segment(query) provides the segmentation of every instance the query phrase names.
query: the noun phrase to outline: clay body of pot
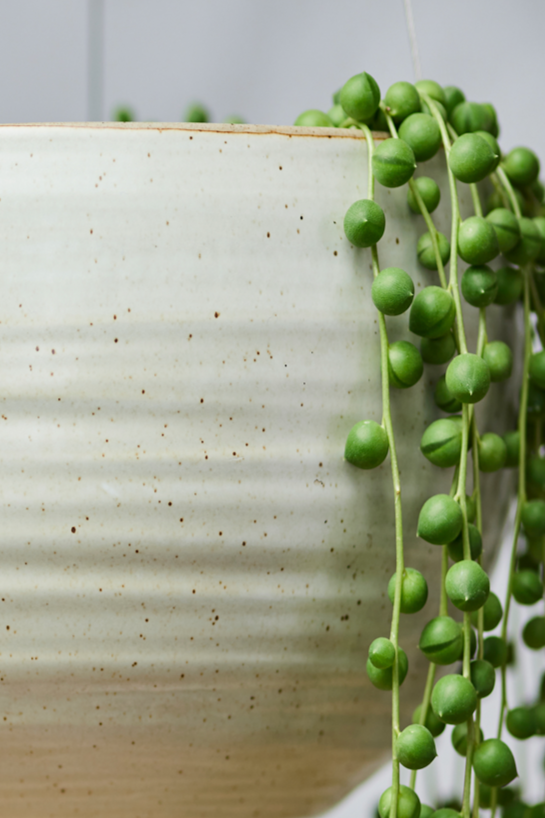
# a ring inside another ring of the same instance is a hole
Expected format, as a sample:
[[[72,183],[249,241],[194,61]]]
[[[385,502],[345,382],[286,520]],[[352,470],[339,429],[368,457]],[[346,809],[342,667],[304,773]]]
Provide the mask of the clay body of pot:
[[[4,730],[0,803],[11,818],[107,815],[111,818],[189,818],[311,815],[323,811],[378,766],[388,749],[390,696],[373,688],[364,674],[370,640],[388,632],[391,607],[385,589],[394,568],[393,502],[389,459],[373,473],[357,470],[342,459],[347,432],[361,418],[381,419],[378,327],[371,297],[370,252],[351,247],[342,231],[345,211],[368,190],[366,142],[358,132],[242,126],[151,125],[5,126],[0,129],[1,340],[2,404],[0,485],[2,498],[0,691]],[[440,550],[415,538],[417,513],[428,495],[448,490],[452,474],[431,466],[418,451],[421,433],[437,415],[431,388],[444,368],[428,368],[416,388],[391,394],[402,479],[407,564],[425,572],[432,593],[424,612],[402,622],[402,639],[411,667],[401,695],[404,725],[421,697],[425,665],[416,648],[420,628],[437,611]],[[376,195],[386,214],[387,228],[379,247],[382,266],[399,265],[411,274],[418,290],[438,277],[418,266],[415,246],[425,224],[406,207],[406,190],[377,188]],[[486,556],[492,555],[504,519],[513,473],[483,475]],[[515,386],[495,384],[479,413],[481,429],[504,431],[512,423]],[[515,341],[514,310],[489,309],[489,337]],[[443,156],[424,168],[441,186],[444,200],[436,214],[439,228],[449,234],[448,190]],[[392,340],[411,337],[406,315],[387,321]],[[475,344],[478,311],[467,308],[470,343]],[[467,187],[460,184],[464,212],[472,212]]]

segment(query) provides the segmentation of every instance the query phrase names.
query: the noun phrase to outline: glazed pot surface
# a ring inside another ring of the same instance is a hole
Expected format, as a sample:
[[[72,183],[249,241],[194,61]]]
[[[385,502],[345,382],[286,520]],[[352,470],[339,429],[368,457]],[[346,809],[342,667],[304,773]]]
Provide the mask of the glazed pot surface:
[[[373,689],[364,674],[367,648],[374,636],[388,634],[391,609],[385,586],[394,569],[393,504],[389,458],[374,472],[361,472],[343,461],[344,443],[352,424],[367,417],[381,422],[379,347],[369,251],[352,248],[344,236],[343,217],[351,202],[366,196],[366,146],[359,133],[287,128],[153,125],[5,126],[0,129],[2,434],[0,482],[3,501],[0,673],[4,732],[0,802],[9,816],[138,818],[301,817],[325,810],[380,764],[389,745],[389,695]],[[420,629],[437,611],[440,549],[416,539],[416,516],[426,497],[449,488],[452,474],[432,467],[417,449],[424,427],[438,415],[430,388],[444,369],[428,368],[416,388],[391,394],[403,489],[407,564],[425,572],[432,593],[423,613],[402,622],[402,639],[411,667],[401,695],[403,725],[421,698],[425,666],[416,649]],[[424,223],[408,211],[405,191],[377,187],[377,199],[386,212],[387,228],[379,247],[382,265],[407,268],[418,290],[438,278],[417,265],[415,247]],[[512,474],[483,475],[485,507],[496,507],[483,541],[489,559],[504,521]],[[496,384],[480,412],[481,429],[505,431],[511,423],[516,388]],[[489,337],[517,340],[512,310],[490,309]],[[448,196],[442,158],[425,165],[444,191],[437,224],[448,234]],[[411,339],[407,315],[387,320],[392,339]],[[478,311],[467,310],[474,346]],[[470,198],[461,184],[463,205],[470,213]]]

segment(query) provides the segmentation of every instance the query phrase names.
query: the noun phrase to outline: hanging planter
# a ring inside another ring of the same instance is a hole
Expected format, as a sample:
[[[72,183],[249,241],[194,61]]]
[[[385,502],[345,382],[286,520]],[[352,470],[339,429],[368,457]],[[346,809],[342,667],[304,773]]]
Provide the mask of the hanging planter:
[[[374,472],[354,468],[342,457],[348,432],[363,417],[381,424],[380,344],[369,251],[351,245],[344,233],[344,213],[367,192],[367,146],[361,131],[253,126],[115,125],[3,126],[0,133],[2,256],[1,360],[4,373],[1,482],[5,520],[1,548],[4,639],[0,657],[5,723],[1,800],[7,813],[81,815],[213,816],[275,816],[312,815],[327,808],[384,761],[391,739],[389,697],[372,686],[365,672],[366,648],[379,634],[387,634],[392,610],[386,587],[395,569],[393,507],[389,456]],[[444,369],[427,370],[411,390],[392,390],[391,399],[403,488],[406,563],[426,576],[430,592],[425,607],[402,624],[402,640],[410,668],[403,688],[402,715],[406,723],[422,697],[421,674],[428,660],[417,647],[421,630],[438,608],[441,565],[436,546],[416,536],[418,512],[429,496],[449,493],[451,475],[432,465],[413,443],[440,414],[431,387]],[[425,253],[421,221],[408,208],[405,189],[379,189],[375,196],[387,219],[380,247],[382,267],[409,270],[417,296],[439,279],[415,259]],[[493,558],[513,491],[514,473],[505,469],[483,476],[484,566]],[[502,432],[514,425],[517,391],[512,382],[494,384],[478,410],[480,428]],[[514,307],[488,309],[488,334],[520,351]],[[449,186],[443,156],[425,166],[447,203]],[[390,341],[415,343],[406,315],[394,320]],[[434,216],[439,231],[448,235],[450,214],[442,203]],[[462,216],[472,213],[470,193],[461,193]],[[475,320],[467,329],[471,348],[477,343]]]

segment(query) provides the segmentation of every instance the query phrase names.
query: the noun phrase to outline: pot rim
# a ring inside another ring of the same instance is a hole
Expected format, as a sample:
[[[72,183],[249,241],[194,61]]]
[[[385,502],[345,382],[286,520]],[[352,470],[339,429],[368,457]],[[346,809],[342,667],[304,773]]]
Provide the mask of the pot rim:
[[[49,129],[66,128],[81,130],[154,131],[208,132],[257,135],[277,134],[292,137],[312,137],[330,139],[334,138],[366,140],[365,134],[357,128],[336,128],[266,125],[218,123],[136,122],[30,122],[28,123],[0,123],[0,131],[15,128]],[[389,138],[389,134],[385,132],[372,132],[374,141],[382,141]]]

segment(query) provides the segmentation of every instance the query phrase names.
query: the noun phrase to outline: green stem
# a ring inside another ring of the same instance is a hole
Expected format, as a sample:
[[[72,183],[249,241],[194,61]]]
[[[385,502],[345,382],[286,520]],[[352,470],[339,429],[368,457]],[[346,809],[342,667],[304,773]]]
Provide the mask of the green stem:
[[[384,108],[382,108],[383,113],[385,117],[390,133],[393,138],[399,138],[398,135],[397,130],[394,123],[392,118]]]
[[[452,212],[451,219],[451,249],[449,287],[455,302],[460,351],[463,354],[467,353],[467,345],[464,328],[458,277],[458,255],[457,248],[460,214],[456,181],[449,164],[450,142],[446,126],[436,106],[427,95],[423,95],[439,126],[446,155]],[[470,421],[470,412],[467,404],[462,405],[462,448],[460,462],[460,471],[456,498],[462,510],[463,522],[462,534],[464,559],[471,559],[467,517],[466,492],[467,465]],[[464,818],[470,817],[471,762],[474,745],[472,723],[468,725],[467,744],[467,753],[462,811]],[[464,613],[463,624],[464,643],[463,656],[463,676],[470,679],[470,650],[471,622],[469,613]]]
[[[424,726],[426,721],[430,705],[432,689],[435,681],[436,669],[436,664],[430,662],[422,701],[419,722],[420,725]],[[414,790],[416,781],[417,770],[413,770],[411,774],[410,783],[410,788]]]
[[[482,206],[477,186],[475,183],[470,183],[469,185],[474,207],[475,215],[482,217],[483,213]],[[454,141],[458,138],[458,134],[450,123],[446,124],[447,131],[453,141]]]
[[[474,732],[473,751],[472,755],[473,757],[474,749],[479,745],[480,733],[481,709],[481,701],[479,698],[477,705],[475,720]],[[475,775],[474,782],[473,809],[472,814],[472,818],[479,818],[479,808],[480,786],[478,778]]]
[[[446,576],[448,569],[448,546],[443,544],[442,549],[441,580],[440,599],[439,616],[448,616],[448,598],[446,592],[446,585],[445,587]]]
[[[425,725],[430,705],[432,689],[434,684],[436,671],[437,667],[435,663],[430,663],[423,698],[419,723]]]
[[[490,180],[499,196],[501,197],[503,205],[507,209],[509,209],[511,205],[508,196],[507,196],[504,188],[500,182],[496,172],[494,172],[489,175]]]
[[[440,595],[439,616],[448,616],[448,601],[445,584],[446,576],[448,569],[448,545],[443,545],[441,549],[441,574],[440,585],[441,591]],[[431,694],[435,678],[437,666],[433,663],[430,663],[422,703],[419,724],[425,725],[431,699]],[[454,473],[449,496],[454,497],[458,483],[459,466],[457,466]],[[416,782],[416,770],[411,773],[411,781],[410,785],[413,790]]]
[[[396,818],[400,785],[400,772],[396,744],[400,729],[399,682],[399,631],[402,582],[404,567],[403,532],[400,477],[390,408],[389,379],[389,344],[384,314],[377,310],[379,327],[381,354],[383,421],[384,427],[388,437],[394,495],[396,567],[395,592],[390,637],[395,649],[395,659],[393,668],[392,701],[392,784],[390,818]],[[369,167],[368,195],[371,200],[374,196],[374,183],[372,171],[373,137],[367,126],[362,126],[367,138]],[[373,273],[375,278],[380,274],[377,246],[373,245],[371,249]]]
[[[396,578],[394,602],[390,637],[396,652],[396,658],[394,663],[392,695],[392,796],[390,818],[396,818],[398,796],[400,783],[399,762],[397,756],[396,741],[400,731],[399,682],[399,631],[402,582],[404,563],[400,478],[390,409],[389,394],[388,355],[388,340],[384,315],[378,312],[381,348],[381,364],[383,376],[382,396],[383,400],[383,420],[389,443],[392,476],[394,492],[396,555]],[[375,245],[372,249],[374,275],[378,275],[378,256]]]
[[[374,148],[374,143],[371,131],[365,124],[358,124],[358,128],[363,131],[366,137],[368,158],[368,197],[370,200],[374,200],[374,177],[372,163]],[[378,253],[377,255],[377,266],[378,264]]]
[[[479,313],[479,323],[478,330],[477,347],[476,354],[482,357],[487,341],[486,309],[487,308],[480,308]]]
[[[533,270],[531,270],[529,274],[529,282],[533,305],[537,318],[537,329],[540,340],[543,346],[545,347],[545,318],[544,311],[540,296],[534,279]]]
[[[491,793],[491,801],[490,805],[491,813],[491,818],[495,818],[497,806],[497,788],[492,788]]]
[[[458,138],[458,134],[450,123],[447,122],[446,125],[447,130],[453,142]]]
[[[450,140],[445,124],[433,100],[425,94],[420,95],[428,105],[439,126],[447,160],[447,168],[451,200],[451,244],[449,288],[454,299],[456,307],[456,317],[460,347],[460,351],[463,355],[468,352],[464,328],[458,277],[458,253],[457,249],[458,239],[458,231],[460,215],[456,183],[455,178],[450,168],[448,161],[450,150]]]
[[[458,279],[458,255],[457,251],[458,225],[460,216],[456,182],[449,165],[450,142],[448,132],[444,122],[435,104],[431,98],[424,94],[424,98],[439,125],[446,156],[452,210],[450,271],[449,288],[455,301],[458,332],[461,354],[467,353],[467,345],[464,328]],[[466,492],[467,465],[470,416],[468,404],[463,404],[462,411],[462,446],[459,477],[456,497],[461,507],[463,519],[463,547],[464,559],[471,559],[467,519]],[[471,622],[469,613],[464,613],[464,622],[463,626],[464,636],[463,671],[465,677],[470,678],[470,646]],[[470,752],[469,737],[468,732],[468,756]]]
[[[471,559],[470,545],[467,524],[466,490],[469,435],[469,413],[470,415],[469,405],[464,403],[462,407],[462,447],[457,491],[454,499],[458,501],[462,510],[463,520],[463,557],[467,560]]]
[[[439,616],[448,616],[448,599],[446,591],[446,575],[448,571],[448,561],[449,557],[447,544],[442,546],[441,566],[440,595]],[[449,494],[451,498],[455,497],[459,480],[459,463],[455,469]]]
[[[435,257],[439,277],[441,285],[444,289],[447,289],[447,282],[444,267],[440,253],[437,236],[438,232],[433,221],[419,192],[414,179],[410,179],[408,184],[410,189],[414,196],[429,232]]]
[[[526,471],[525,467],[526,455],[526,418],[528,397],[529,371],[529,364],[532,351],[532,344],[530,316],[529,278],[531,272],[527,269],[523,269],[524,281],[524,357],[518,425],[520,441],[519,458],[517,505],[510,561],[508,583],[505,602],[501,633],[502,640],[506,641],[512,591],[512,580],[515,569],[518,539],[520,531],[522,509],[526,499]],[[498,728],[498,738],[501,738],[505,712],[507,705],[506,672],[506,661],[501,666],[501,701]]]
[[[482,507],[480,485],[479,458],[479,438],[475,414],[474,413],[472,428],[473,489],[476,508],[476,516],[475,523],[478,530],[482,535]],[[486,342],[486,316],[485,309],[481,307],[479,318],[479,328],[477,348],[477,354],[482,355],[482,351]],[[477,615],[478,623],[478,658],[483,660],[484,654],[484,609],[480,608]],[[481,716],[481,701],[479,698],[475,716],[474,747],[479,744]],[[473,809],[473,818],[479,818],[479,797],[480,783],[476,776],[474,782]],[[480,556],[478,561],[480,565],[482,561]]]
[[[440,281],[443,288],[447,290],[447,283],[443,263],[439,251],[439,247],[437,237],[438,232],[415,183],[414,179],[410,179],[408,183],[410,189],[414,196],[429,231],[438,271]],[[392,118],[387,112],[383,110],[390,132],[393,138],[399,138],[398,133]]]
[[[473,756],[475,745],[475,733],[473,719],[469,718],[467,725],[467,748],[464,781],[463,799],[462,814],[463,818],[470,818],[470,798],[471,788],[472,768]]]
[[[522,215],[518,201],[511,183],[507,175],[501,166],[497,166],[496,173],[510,200],[513,211],[519,219]]]
[[[473,183],[469,185],[473,202],[474,210],[476,216],[483,217],[483,212],[477,185]]]

